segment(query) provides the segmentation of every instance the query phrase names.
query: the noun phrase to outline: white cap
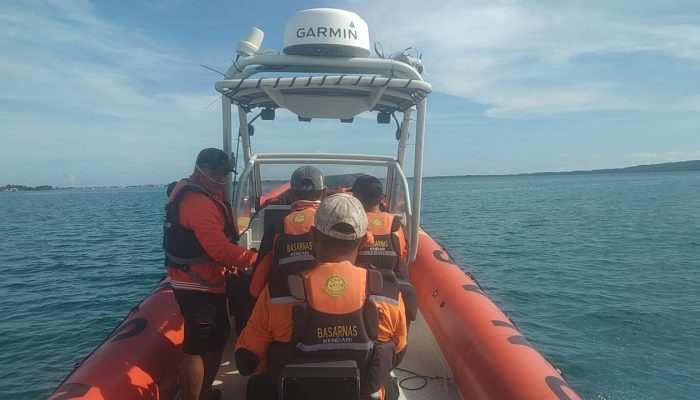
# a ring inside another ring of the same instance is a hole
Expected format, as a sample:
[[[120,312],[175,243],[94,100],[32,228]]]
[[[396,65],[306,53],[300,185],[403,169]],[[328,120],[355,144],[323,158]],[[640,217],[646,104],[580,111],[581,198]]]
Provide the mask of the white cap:
[[[361,238],[366,234],[367,222],[367,216],[363,207],[359,200],[348,194],[342,193],[330,196],[323,200],[316,211],[314,219],[314,225],[317,230],[326,235],[335,238],[345,240],[356,240]]]

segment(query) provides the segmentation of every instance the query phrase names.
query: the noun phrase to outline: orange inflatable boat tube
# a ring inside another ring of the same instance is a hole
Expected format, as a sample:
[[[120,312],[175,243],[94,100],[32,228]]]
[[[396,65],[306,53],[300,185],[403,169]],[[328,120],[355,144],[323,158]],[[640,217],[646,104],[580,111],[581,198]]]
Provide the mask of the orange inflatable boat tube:
[[[420,310],[431,329],[445,357],[465,399],[555,399],[562,400],[579,398],[560,373],[536,350],[532,347],[506,315],[484,294],[477,282],[459,268],[446,251],[424,232],[421,232],[418,256],[410,268],[410,279],[418,293]]]
[[[131,311],[127,317],[100,346],[79,365],[50,396],[48,400],[83,399],[147,399],[174,398],[178,390],[177,383],[178,367],[182,354],[181,347],[184,337],[184,330],[182,317],[175,301],[169,281],[166,279],[159,284],[150,295]]]

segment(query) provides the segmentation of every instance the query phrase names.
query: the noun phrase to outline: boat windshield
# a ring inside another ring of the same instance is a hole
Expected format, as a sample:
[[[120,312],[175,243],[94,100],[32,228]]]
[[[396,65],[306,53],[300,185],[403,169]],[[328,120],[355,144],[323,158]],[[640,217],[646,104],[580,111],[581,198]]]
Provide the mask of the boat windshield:
[[[377,177],[383,185],[385,196],[382,205],[387,211],[400,215],[408,226],[411,213],[406,178],[396,163],[384,165],[329,164],[312,160],[289,163],[265,163],[263,160],[249,164],[241,174],[235,188],[234,208],[237,218],[238,229],[242,236],[242,240],[252,247],[257,247],[267,226],[271,221],[265,222],[265,215],[270,215],[275,210],[286,211],[289,205],[289,199],[286,195],[289,185],[289,180],[294,170],[304,165],[311,165],[319,169],[323,175],[328,194],[348,192],[357,177],[367,174]]]

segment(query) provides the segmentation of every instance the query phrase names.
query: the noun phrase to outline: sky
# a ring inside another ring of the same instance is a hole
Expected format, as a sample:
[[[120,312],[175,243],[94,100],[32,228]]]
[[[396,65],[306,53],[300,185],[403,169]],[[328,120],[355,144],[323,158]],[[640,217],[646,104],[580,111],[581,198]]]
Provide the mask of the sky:
[[[279,1],[240,2],[236,1],[72,1],[0,0],[0,184],[72,186],[166,183],[190,174],[197,152],[204,147],[221,147],[221,105],[213,84],[222,77],[200,65],[225,72],[235,55],[236,44],[255,26],[266,32],[262,48],[282,50],[285,22],[302,8],[331,7],[355,11],[369,24],[371,42],[380,42],[386,55],[411,47],[422,53],[426,79],[434,87],[428,101],[424,175],[500,174],[624,167],[633,165],[700,159],[700,2],[693,0],[603,1],[599,0]],[[351,125],[322,119],[303,124],[280,112],[276,121],[257,122],[254,151],[341,151],[394,154],[394,126],[374,124],[371,116],[361,116]]]

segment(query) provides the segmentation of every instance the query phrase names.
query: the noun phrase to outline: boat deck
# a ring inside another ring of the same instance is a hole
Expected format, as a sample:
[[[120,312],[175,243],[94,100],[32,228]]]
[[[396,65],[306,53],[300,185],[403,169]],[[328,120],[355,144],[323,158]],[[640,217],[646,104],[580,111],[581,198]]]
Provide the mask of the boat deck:
[[[453,400],[462,399],[456,384],[433,336],[421,313],[411,325],[408,343],[408,349],[399,369],[395,369],[393,373],[400,383],[401,400],[440,400],[444,399]],[[233,355],[233,349],[236,338],[232,337],[224,357],[217,378],[214,383],[214,387],[222,391],[222,400],[231,399],[245,399],[247,378],[240,375],[236,367]]]

